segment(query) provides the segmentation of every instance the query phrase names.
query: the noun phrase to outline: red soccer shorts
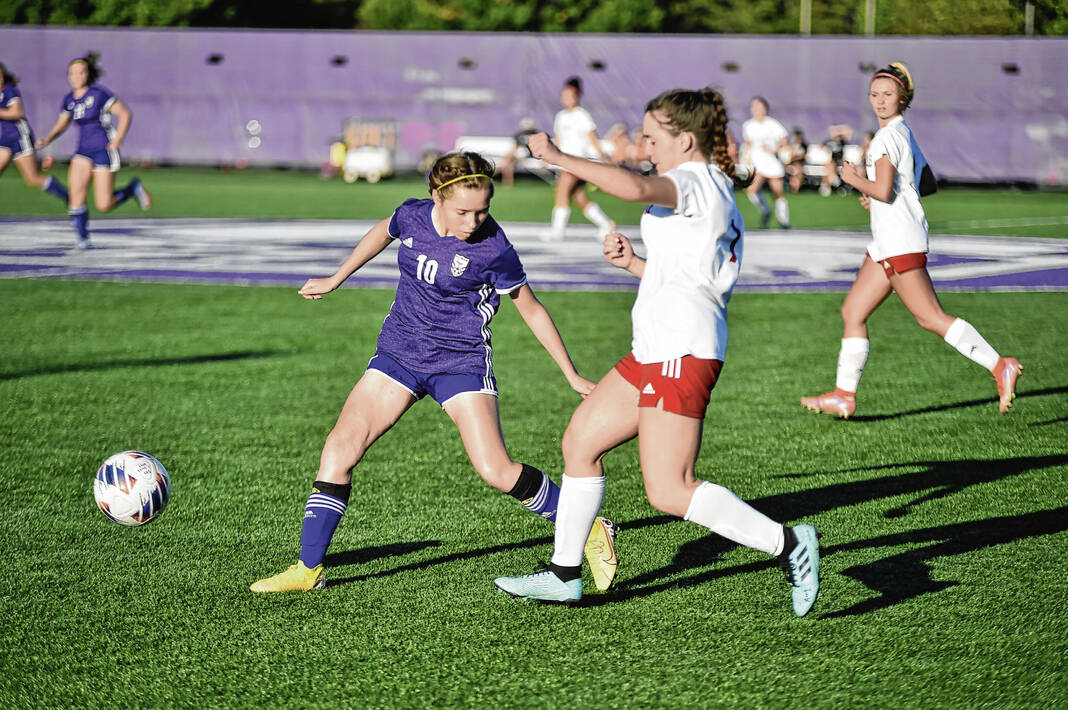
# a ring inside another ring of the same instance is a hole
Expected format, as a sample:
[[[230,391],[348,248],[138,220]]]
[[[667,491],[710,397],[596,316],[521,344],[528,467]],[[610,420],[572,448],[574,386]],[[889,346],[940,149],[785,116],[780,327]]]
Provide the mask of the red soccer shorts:
[[[692,418],[703,419],[710,397],[723,365],[723,361],[712,359],[701,359],[690,355],[664,362],[644,364],[638,363],[631,352],[614,366],[622,377],[640,391],[638,407],[656,407],[663,400],[663,410]]]
[[[922,253],[908,253],[888,258],[879,262],[884,269],[887,277],[889,278],[895,274],[902,274],[908,271],[920,268],[924,268],[927,262],[926,254]]]

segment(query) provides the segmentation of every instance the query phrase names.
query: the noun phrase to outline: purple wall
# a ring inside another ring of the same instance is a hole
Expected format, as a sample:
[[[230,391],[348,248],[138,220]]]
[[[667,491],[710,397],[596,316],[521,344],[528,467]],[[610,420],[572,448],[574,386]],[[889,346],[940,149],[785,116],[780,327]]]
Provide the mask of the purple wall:
[[[550,127],[562,80],[572,73],[583,76],[588,94],[584,101],[603,132],[616,120],[637,124],[644,101],[667,87],[715,85],[725,91],[737,136],[751,95],[764,95],[783,124],[802,127],[810,141],[826,139],[826,125],[845,121],[860,131],[876,127],[866,98],[867,76],[859,67],[906,60],[918,83],[916,102],[908,118],[938,175],[957,180],[1015,180],[1068,183],[1068,40],[981,38],[812,38],[757,36],[654,36],[81,29],[0,26],[0,58],[20,77],[28,115],[38,136],[48,131],[66,91],[65,68],[69,59],[94,49],[106,73],[101,80],[132,108],[136,121],[124,147],[125,158],[212,164],[247,159],[254,164],[319,165],[346,117],[387,118],[399,121],[398,168],[411,169],[426,148],[450,149],[457,135],[511,135],[522,116],[533,116],[541,127]],[[262,124],[261,145],[251,149],[245,126],[254,119]],[[72,130],[49,150],[65,157],[73,148]],[[471,70],[459,66],[465,56],[477,63]],[[206,63],[211,54],[224,55],[221,64]],[[330,63],[335,56],[348,57],[343,67]],[[1002,70],[1007,63],[1019,68],[1014,75]],[[604,63],[601,72],[589,68],[593,61]]]

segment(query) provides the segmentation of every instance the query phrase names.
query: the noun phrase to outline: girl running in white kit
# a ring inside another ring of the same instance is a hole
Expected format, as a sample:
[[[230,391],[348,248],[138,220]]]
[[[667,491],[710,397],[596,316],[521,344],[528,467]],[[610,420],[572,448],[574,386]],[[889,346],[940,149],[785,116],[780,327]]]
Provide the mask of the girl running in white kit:
[[[904,64],[896,62],[874,74],[870,85],[869,98],[879,126],[865,157],[866,174],[853,164],[844,164],[841,179],[861,193],[860,202],[870,211],[872,237],[866,257],[840,311],[845,326],[838,362],[836,388],[824,394],[800,399],[806,408],[847,418],[856,411],[856,393],[869,352],[867,319],[894,290],[922,328],[939,335],[962,354],[992,372],[997,384],[1000,412],[1007,413],[1015,396],[1015,384],[1023,368],[1016,358],[1002,358],[967,321],[944,313],[926,269],[929,230],[919,196],[930,193],[921,179],[927,163],[902,115],[913,101],[914,83]]]
[[[774,209],[776,218],[783,228],[790,228],[789,206],[784,194],[783,183],[785,168],[779,157],[780,150],[788,148],[788,135],[784,126],[777,120],[768,115],[769,108],[766,100],[759,96],[753,98],[750,104],[751,118],[744,122],[742,130],[744,149],[753,165],[755,177],[747,190],[748,198],[761,211],[761,226],[766,228],[772,214],[761,191],[766,182],[775,198]]]
[[[650,177],[563,153],[541,133],[530,138],[532,153],[619,198],[649,204],[641,220],[641,236],[649,252],[646,260],[635,255],[627,238],[617,233],[605,237],[606,260],[642,279],[632,312],[633,350],[609,371],[575,412],[563,437],[564,472],[556,523],[554,551],[549,568],[525,576],[496,578],[496,587],[514,596],[545,601],[572,602],[582,598],[581,564],[586,536],[600,509],[606,487],[602,459],[609,451],[637,436],[644,484],[650,503],[658,510],[695,522],[735,542],[778,557],[791,584],[794,612],[801,617],[813,607],[819,590],[819,547],[817,531],[809,524],[786,528],[748,505],[728,489],[694,476],[705,411],[723,363],[727,342],[726,308],[740,269],[744,224],[733,196],[734,161],[728,156],[727,115],[722,96],[709,88],[696,91],[678,89],[666,92],[648,102],[642,126],[658,176]]]
[[[596,125],[590,113],[580,105],[582,94],[582,85],[579,77],[570,77],[562,88],[560,100],[563,107],[555,116],[553,126],[554,139],[561,150],[572,155],[611,162],[601,145],[596,132]],[[550,231],[543,236],[546,241],[559,241],[564,239],[571,212],[570,205],[572,200],[582,211],[584,216],[597,226],[600,239],[616,228],[616,223],[607,216],[597,203],[591,201],[586,193],[585,182],[569,172],[560,172],[555,189],[555,198]]]

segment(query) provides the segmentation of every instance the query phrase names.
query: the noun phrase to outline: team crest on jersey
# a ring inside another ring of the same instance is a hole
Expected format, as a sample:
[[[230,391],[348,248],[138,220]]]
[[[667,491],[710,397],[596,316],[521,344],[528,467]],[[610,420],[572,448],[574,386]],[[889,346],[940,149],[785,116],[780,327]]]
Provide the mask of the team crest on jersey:
[[[402,238],[401,243],[406,247],[411,248],[413,243],[412,237],[408,237],[403,239]]]
[[[463,274],[470,261],[470,259],[459,254],[455,254],[451,267],[451,273],[453,277],[458,277]]]

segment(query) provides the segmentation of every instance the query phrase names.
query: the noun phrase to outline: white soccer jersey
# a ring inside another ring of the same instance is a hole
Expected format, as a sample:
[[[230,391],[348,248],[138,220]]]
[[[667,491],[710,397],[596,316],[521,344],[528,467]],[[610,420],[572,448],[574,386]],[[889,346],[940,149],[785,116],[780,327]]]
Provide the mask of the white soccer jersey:
[[[584,107],[578,106],[571,110],[564,109],[558,112],[554,120],[553,129],[554,139],[558,147],[562,152],[589,159],[599,159],[600,155],[590,140],[590,131],[596,132],[596,125],[590,113]]]
[[[641,217],[641,235],[647,251],[647,260],[632,313],[633,340],[632,347],[636,360],[641,363],[662,362],[689,355],[704,359],[724,360],[727,343],[727,306],[741,266],[744,224],[734,198],[732,181],[717,166],[701,162],[687,162],[664,174],[676,185],[678,200],[674,209],[652,205]]]
[[[902,117],[898,115],[876,133],[866,154],[865,165],[868,179],[874,181],[876,176],[875,164],[881,156],[886,155],[895,170],[892,199],[888,203],[872,199],[870,203],[870,220],[873,239],[866,249],[873,260],[880,261],[893,256],[910,253],[926,253],[928,249],[928,226],[915,184],[913,138],[911,131]]]
[[[766,177],[782,177],[786,174],[784,167],[778,156],[778,151],[782,140],[788,136],[787,131],[781,123],[768,115],[762,122],[752,118],[745,121],[742,129],[743,141],[750,143],[749,157],[757,173]]]

